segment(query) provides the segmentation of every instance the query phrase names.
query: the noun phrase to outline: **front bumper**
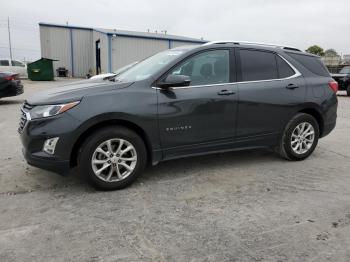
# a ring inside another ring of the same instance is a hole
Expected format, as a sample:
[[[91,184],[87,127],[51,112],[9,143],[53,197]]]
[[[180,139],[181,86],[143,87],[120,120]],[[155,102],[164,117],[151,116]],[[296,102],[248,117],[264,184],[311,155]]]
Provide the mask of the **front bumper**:
[[[70,166],[70,158],[72,150],[76,140],[76,130],[80,123],[68,113],[66,112],[63,114],[51,117],[26,121],[19,130],[19,134],[23,147],[22,151],[25,158],[29,165],[52,171],[59,174],[64,175],[69,174]],[[44,143],[48,138],[59,137],[59,140],[56,145],[54,154],[51,155],[43,151]]]
[[[43,169],[51,171],[57,173],[61,175],[68,175],[70,171],[70,161],[68,160],[60,160],[53,157],[51,157],[44,153],[34,153],[32,154],[28,152],[24,147],[22,151],[24,157],[29,165]]]

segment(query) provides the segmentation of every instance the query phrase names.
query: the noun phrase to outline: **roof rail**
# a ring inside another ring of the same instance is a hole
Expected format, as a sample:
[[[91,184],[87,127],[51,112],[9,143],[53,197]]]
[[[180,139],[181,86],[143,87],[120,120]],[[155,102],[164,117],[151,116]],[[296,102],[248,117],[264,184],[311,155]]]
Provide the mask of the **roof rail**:
[[[246,45],[254,45],[272,47],[279,48],[296,51],[300,51],[302,50],[292,47],[290,47],[282,45],[274,44],[270,44],[255,42],[239,41],[235,41],[230,40],[226,41],[213,41],[202,44],[205,46],[215,44],[228,44],[241,45],[239,44]]]

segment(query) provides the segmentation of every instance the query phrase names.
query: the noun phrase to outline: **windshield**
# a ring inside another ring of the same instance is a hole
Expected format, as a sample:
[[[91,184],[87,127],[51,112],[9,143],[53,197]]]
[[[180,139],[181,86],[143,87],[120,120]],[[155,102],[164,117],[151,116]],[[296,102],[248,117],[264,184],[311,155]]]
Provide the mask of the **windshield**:
[[[340,73],[343,74],[350,74],[350,67],[345,67],[341,69]]]
[[[160,69],[174,60],[184,53],[184,50],[168,50],[156,54],[140,62],[121,74],[117,77],[116,81],[127,82],[132,82],[146,79],[147,78],[152,75]]]
[[[133,66],[139,62],[134,62],[132,63],[122,67],[112,73],[116,74],[114,75],[119,75],[124,72],[126,71]]]

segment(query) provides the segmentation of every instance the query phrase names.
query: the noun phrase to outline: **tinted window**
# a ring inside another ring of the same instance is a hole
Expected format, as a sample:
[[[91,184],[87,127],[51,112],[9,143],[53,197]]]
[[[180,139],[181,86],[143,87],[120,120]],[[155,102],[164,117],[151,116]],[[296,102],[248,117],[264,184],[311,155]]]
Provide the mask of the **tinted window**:
[[[15,66],[24,67],[24,64],[18,61],[14,60],[11,61],[12,66]]]
[[[312,56],[299,54],[289,53],[288,52],[289,55],[300,63],[310,71],[315,74],[321,76],[330,76],[330,75],[327,69],[322,62],[320,58]]]
[[[294,70],[280,57],[278,56],[276,56],[278,69],[279,77],[280,78],[286,78],[291,76],[295,74]]]
[[[229,50],[215,50],[201,53],[188,59],[172,70],[170,74],[185,75],[189,76],[191,80],[191,86],[198,85],[204,85],[224,83],[229,83]]]
[[[275,54],[268,52],[259,51],[253,50],[240,50],[240,55],[242,75],[242,81],[266,80],[271,79],[277,79],[278,77],[277,65],[276,63]]]
[[[0,65],[3,66],[9,66],[9,61],[7,60],[0,60]]]
[[[349,66],[345,66],[347,67],[342,68],[339,73],[348,74],[350,74],[350,67]]]

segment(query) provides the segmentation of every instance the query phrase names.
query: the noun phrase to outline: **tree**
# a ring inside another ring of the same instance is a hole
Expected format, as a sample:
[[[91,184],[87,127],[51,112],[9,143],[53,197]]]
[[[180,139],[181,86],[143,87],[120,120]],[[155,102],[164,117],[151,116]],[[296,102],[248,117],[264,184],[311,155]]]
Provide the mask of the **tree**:
[[[323,56],[324,54],[324,49],[321,47],[317,45],[312,45],[314,46],[310,46],[307,50],[305,50],[306,52],[320,56]]]
[[[327,56],[333,56],[331,57],[339,56],[336,50],[334,49],[327,49],[326,51],[325,49],[324,55]]]

